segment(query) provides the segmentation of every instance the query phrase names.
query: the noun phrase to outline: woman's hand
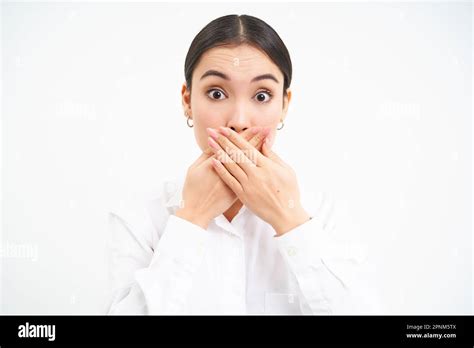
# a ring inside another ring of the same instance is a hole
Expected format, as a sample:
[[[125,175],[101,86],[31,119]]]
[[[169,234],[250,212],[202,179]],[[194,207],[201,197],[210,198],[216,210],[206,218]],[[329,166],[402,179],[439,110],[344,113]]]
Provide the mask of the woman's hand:
[[[208,147],[188,169],[183,189],[183,199],[182,206],[177,210],[175,215],[206,229],[210,221],[230,208],[237,198],[233,191],[226,185],[212,168],[212,160],[215,156],[212,150]],[[240,136],[244,139],[248,139],[248,143],[257,153],[261,146],[266,134],[264,129],[257,127],[245,130]]]
[[[272,225],[278,236],[285,233],[309,220],[310,217],[300,204],[300,196],[295,171],[269,148],[270,139],[266,138],[262,146],[262,154],[254,149],[243,137],[229,128],[220,127],[219,131],[208,129],[210,144],[218,159],[212,158],[215,171],[219,176],[236,195],[238,199],[257,215]]]

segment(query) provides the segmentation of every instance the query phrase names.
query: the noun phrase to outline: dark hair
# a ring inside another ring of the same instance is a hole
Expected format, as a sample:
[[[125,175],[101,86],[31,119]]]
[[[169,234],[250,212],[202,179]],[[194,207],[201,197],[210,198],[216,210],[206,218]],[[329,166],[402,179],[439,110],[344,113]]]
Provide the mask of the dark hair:
[[[255,17],[247,15],[226,15],[213,20],[204,27],[196,36],[193,40],[186,56],[184,69],[187,88],[191,90],[193,72],[204,52],[212,48],[220,46],[231,45],[248,44],[266,53],[269,57],[279,68],[283,74],[284,78],[284,94],[290,85],[292,76],[292,65],[289,53],[285,45],[275,30],[265,22]]]

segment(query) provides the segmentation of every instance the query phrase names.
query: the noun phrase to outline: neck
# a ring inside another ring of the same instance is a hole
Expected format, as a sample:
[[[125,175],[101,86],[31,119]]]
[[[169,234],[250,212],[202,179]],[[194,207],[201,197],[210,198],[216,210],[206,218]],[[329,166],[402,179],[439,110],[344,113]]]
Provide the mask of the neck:
[[[237,200],[227,211],[223,213],[223,214],[229,222],[231,222],[233,218],[237,215],[243,205],[241,201],[239,200]]]

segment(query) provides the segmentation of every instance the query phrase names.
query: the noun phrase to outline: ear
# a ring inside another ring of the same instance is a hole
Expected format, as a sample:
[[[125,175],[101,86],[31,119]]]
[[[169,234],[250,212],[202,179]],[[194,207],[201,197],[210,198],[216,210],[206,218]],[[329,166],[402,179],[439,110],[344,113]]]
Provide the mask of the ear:
[[[287,90],[287,92],[283,97],[283,106],[282,115],[282,119],[283,121],[286,117],[288,110],[289,105],[291,100],[292,94],[292,93],[289,87]]]
[[[191,103],[191,94],[186,85],[186,83],[183,83],[181,92],[182,98],[183,114],[188,113],[188,115],[192,118],[191,106],[190,101]]]

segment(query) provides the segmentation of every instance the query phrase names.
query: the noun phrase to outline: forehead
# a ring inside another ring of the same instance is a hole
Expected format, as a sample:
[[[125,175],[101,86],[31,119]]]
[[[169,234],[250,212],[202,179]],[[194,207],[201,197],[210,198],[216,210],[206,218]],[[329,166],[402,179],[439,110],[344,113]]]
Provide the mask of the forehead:
[[[283,75],[279,69],[265,53],[254,47],[246,44],[242,44],[237,46],[225,46],[215,47],[204,52],[194,72],[198,74],[198,78],[206,71],[210,69],[218,70],[237,78],[251,78],[257,75],[269,73],[273,74],[277,77],[282,77]]]

